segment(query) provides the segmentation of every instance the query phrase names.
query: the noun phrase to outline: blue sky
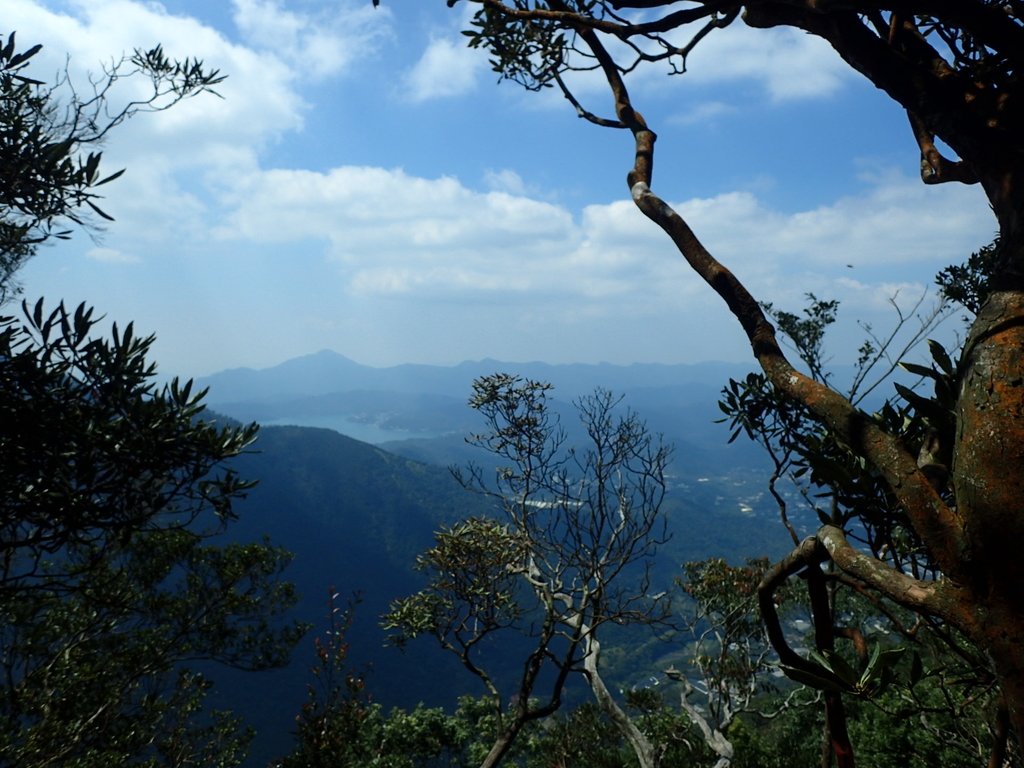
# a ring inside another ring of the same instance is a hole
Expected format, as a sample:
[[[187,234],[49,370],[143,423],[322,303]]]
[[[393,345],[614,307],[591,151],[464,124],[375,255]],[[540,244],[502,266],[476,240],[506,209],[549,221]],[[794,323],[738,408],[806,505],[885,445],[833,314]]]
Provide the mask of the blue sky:
[[[128,169],[107,193],[105,209],[117,218],[102,234],[45,247],[21,274],[27,298],[90,302],[109,318],[157,335],[156,356],[163,375],[197,376],[237,366],[263,367],[328,347],[370,366],[410,362],[444,364],[487,357],[513,361],[632,363],[747,359],[750,348],[718,299],[688,271],[665,237],[633,208],[624,179],[633,154],[629,135],[588,125],[554,92],[535,94],[496,80],[483,53],[463,47],[464,3],[449,10],[443,0],[386,0],[375,10],[368,0],[267,0],[135,2],[131,0],[5,0],[1,31],[16,30],[21,44],[44,43],[34,74],[45,77],[69,60],[77,82],[123,52],[162,43],[170,56],[197,56],[228,75],[220,98],[202,97],[160,114],[140,116],[113,133],[104,149],[106,170]],[[651,67],[630,82],[635,103],[659,135],[654,189],[679,207],[711,250],[763,299],[796,311],[806,291],[841,300],[845,324],[835,338],[836,360],[850,360],[859,342],[857,317],[881,331],[893,323],[892,296],[905,307],[927,290],[936,271],[989,242],[996,228],[980,189],[923,186],[917,178],[918,156],[904,115],[818,41],[791,31],[750,30],[738,24],[704,40],[681,78]],[[608,93],[596,77],[579,77],[574,86],[593,112],[608,113]],[[129,98],[133,84],[124,82],[113,98]]]

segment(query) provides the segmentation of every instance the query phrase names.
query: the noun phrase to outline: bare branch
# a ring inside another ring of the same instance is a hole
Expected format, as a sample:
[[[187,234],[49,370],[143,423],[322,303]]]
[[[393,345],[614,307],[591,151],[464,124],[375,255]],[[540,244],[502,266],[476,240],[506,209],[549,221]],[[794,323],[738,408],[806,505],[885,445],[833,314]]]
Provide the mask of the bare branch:
[[[574,107],[579,117],[599,126],[620,129],[625,129],[627,126],[619,120],[614,120],[602,118],[591,112],[585,109],[568,87],[561,75],[556,73],[554,79],[561,90],[564,96]]]

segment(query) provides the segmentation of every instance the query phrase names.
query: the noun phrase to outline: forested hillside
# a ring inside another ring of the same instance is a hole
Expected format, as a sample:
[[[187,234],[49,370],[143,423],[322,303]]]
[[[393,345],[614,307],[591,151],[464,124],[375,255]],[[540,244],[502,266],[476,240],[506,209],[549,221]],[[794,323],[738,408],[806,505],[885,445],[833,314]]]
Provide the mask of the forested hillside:
[[[342,604],[358,594],[354,625],[349,635],[352,665],[364,670],[375,701],[384,705],[411,708],[418,704],[453,706],[459,695],[483,693],[456,662],[425,641],[403,651],[387,646],[378,622],[391,600],[416,590],[424,579],[412,570],[417,555],[431,544],[434,530],[468,516],[494,512],[490,503],[456,484],[447,465],[423,464],[320,427],[263,427],[251,449],[233,463],[242,476],[259,478],[259,482],[238,505],[239,518],[230,535],[244,541],[265,536],[294,554],[285,576],[296,585],[300,598],[294,616],[315,627],[298,647],[288,668],[255,676],[221,675],[225,687],[216,700],[225,704],[232,701],[259,727],[256,752],[266,757],[282,754],[289,744],[291,721],[303,702],[313,660],[312,639],[326,624],[330,589],[339,594]],[[748,493],[759,494],[762,476],[745,468],[710,477],[688,470],[686,454],[676,454],[673,481],[665,505],[671,539],[659,551],[656,573],[663,589],[682,573],[680,563],[713,555],[734,560],[781,551],[785,542],[779,530],[765,538],[764,522],[771,509],[760,505],[757,513],[741,503]],[[644,655],[625,656],[615,665],[613,678],[629,685],[659,673],[651,663],[673,647],[653,645]],[[471,449],[465,454],[481,461],[488,457]],[[712,443],[704,453],[717,451]]]

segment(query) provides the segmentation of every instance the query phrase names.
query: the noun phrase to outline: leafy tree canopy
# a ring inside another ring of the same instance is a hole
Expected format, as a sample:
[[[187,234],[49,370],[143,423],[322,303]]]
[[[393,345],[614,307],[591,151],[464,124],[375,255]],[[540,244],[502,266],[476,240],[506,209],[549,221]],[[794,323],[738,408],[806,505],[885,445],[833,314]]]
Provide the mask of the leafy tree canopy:
[[[220,465],[252,444],[256,427],[218,426],[203,420],[202,393],[192,393],[190,384],[155,385],[155,367],[145,359],[154,337],[136,338],[131,327],[113,329],[110,339],[96,336],[94,312],[80,305],[73,313],[61,305],[48,313],[41,302],[24,309],[26,317],[0,316],[0,602],[3,684],[0,694],[0,738],[5,763],[23,765],[131,763],[160,759],[169,765],[184,765],[205,755],[235,765],[247,739],[232,716],[202,714],[201,701],[209,681],[182,665],[206,659],[251,670],[280,665],[304,629],[280,618],[296,599],[290,586],[279,580],[288,555],[266,544],[216,545],[212,539],[234,518],[233,505],[253,484]]]

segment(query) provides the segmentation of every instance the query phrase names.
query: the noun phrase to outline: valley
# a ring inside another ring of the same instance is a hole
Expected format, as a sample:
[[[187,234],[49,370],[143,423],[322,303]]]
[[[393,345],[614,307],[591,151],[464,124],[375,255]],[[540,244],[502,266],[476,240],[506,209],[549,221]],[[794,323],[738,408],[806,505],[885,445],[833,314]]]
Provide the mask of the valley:
[[[427,637],[401,651],[390,646],[377,621],[393,599],[416,591],[422,579],[412,568],[416,555],[432,544],[435,529],[472,514],[487,514],[486,501],[458,486],[447,467],[485,459],[464,438],[482,426],[465,402],[473,375],[505,369],[524,376],[557,380],[553,405],[572,442],[574,435],[570,400],[611,380],[627,405],[675,447],[668,473],[668,491],[663,508],[671,538],[658,552],[652,589],[670,589],[684,562],[718,556],[738,562],[749,556],[782,554],[788,544],[773,501],[766,491],[767,467],[757,448],[741,440],[727,446],[728,430],[717,419],[718,372],[701,367],[520,366],[489,361],[452,368],[409,367],[403,371],[368,369],[324,352],[266,371],[232,372],[204,380],[211,409],[230,418],[264,423],[254,449],[235,462],[240,474],[260,481],[238,508],[240,520],[230,528],[230,538],[243,541],[266,537],[295,555],[286,573],[301,595],[297,616],[315,627],[298,646],[289,667],[252,676],[212,670],[224,700],[249,702],[243,713],[259,730],[253,761],[286,751],[291,735],[281,726],[291,722],[305,699],[314,637],[324,629],[330,593],[359,600],[349,637],[351,665],[365,672],[372,699],[386,706],[452,705],[457,695],[476,692],[475,681]],[[610,674],[621,686],[641,684],[657,671],[649,665],[673,648],[646,635],[629,641],[635,652],[608,654],[617,661]],[[352,437],[323,426],[355,426]],[[438,686],[438,680],[452,680],[452,687]]]

